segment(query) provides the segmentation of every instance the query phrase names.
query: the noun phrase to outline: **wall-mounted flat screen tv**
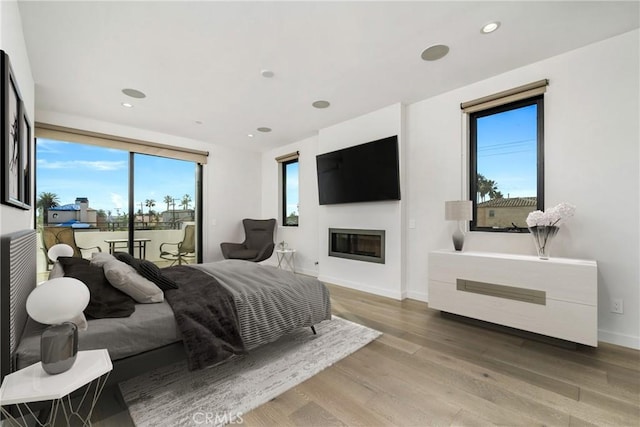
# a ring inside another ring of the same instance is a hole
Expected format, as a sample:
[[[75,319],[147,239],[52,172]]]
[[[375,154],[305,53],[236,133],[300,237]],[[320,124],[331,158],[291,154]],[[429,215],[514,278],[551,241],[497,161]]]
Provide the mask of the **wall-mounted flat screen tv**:
[[[319,197],[320,205],[374,201],[391,200],[400,200],[399,156],[397,135],[323,154],[316,156]]]

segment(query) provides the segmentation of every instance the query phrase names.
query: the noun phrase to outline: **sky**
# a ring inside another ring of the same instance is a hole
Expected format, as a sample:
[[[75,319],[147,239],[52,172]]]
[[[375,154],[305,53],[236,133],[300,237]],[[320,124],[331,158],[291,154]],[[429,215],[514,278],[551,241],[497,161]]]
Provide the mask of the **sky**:
[[[77,197],[88,197],[89,207],[98,210],[102,209],[114,217],[127,212],[128,194],[129,152],[101,147],[38,138],[36,146],[36,198],[43,192],[55,193],[58,197],[60,205],[74,203]],[[191,198],[190,208],[194,208],[196,181],[196,163],[140,154],[136,154],[134,158],[135,165],[134,190],[135,213],[139,210],[142,202],[145,214],[149,208],[143,203],[148,199],[154,199],[157,203],[152,209],[158,212],[166,211],[167,206],[163,201],[167,194],[176,199],[176,209],[182,209],[181,202],[184,195],[188,194]]]
[[[537,193],[537,107],[536,104],[498,114],[482,117],[477,120],[477,133],[478,173],[497,183],[498,190],[506,197],[535,197]]]

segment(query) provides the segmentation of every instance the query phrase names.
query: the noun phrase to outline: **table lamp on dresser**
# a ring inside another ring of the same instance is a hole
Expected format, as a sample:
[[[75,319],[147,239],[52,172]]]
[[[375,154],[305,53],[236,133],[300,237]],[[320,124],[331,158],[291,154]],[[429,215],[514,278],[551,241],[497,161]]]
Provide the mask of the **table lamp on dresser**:
[[[458,225],[452,236],[455,251],[461,251],[464,244],[464,232],[462,226],[462,221],[470,221],[473,217],[473,205],[471,200],[458,200],[454,201],[445,201],[445,220],[453,220],[457,221]]]

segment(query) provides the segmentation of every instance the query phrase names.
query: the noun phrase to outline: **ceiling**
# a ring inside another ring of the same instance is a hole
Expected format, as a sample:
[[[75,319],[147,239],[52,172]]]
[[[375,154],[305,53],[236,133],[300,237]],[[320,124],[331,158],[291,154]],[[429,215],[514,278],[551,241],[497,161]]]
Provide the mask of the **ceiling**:
[[[208,142],[263,151],[313,135],[317,130],[395,103],[412,103],[639,27],[639,3],[603,1],[417,2],[306,2],[104,1],[19,1],[19,5],[30,62],[35,83],[36,110],[60,112]],[[450,53],[439,61],[423,61],[420,53],[433,44],[448,44]],[[498,31],[487,35],[481,34],[480,27],[493,20],[502,22]],[[123,95],[123,88],[134,88],[148,95],[142,100]],[[317,100],[329,100],[331,107],[317,110],[310,105]],[[260,71],[271,70],[275,76],[265,79]],[[257,131],[258,127],[273,128],[268,134]],[[133,104],[133,108],[122,107],[123,101]]]

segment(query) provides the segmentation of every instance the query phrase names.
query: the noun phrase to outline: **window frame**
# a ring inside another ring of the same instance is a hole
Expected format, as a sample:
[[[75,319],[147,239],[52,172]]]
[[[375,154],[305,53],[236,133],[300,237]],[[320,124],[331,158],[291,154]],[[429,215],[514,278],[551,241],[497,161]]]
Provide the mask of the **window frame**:
[[[295,158],[288,160],[280,162],[281,166],[282,176],[281,198],[282,202],[281,207],[282,218],[281,225],[287,227],[299,227],[299,222],[300,214],[298,211],[298,224],[287,224],[286,220],[288,215],[287,212],[287,166],[294,163],[298,163],[299,168],[299,158],[295,156]]]
[[[127,168],[128,180],[127,190],[128,194],[127,200],[128,230],[127,234],[129,253],[133,256],[134,222],[135,211],[133,206],[134,192],[134,177],[135,173],[134,158],[136,154],[140,154],[192,162],[196,165],[195,177],[196,217],[196,263],[203,263],[203,232],[204,228],[203,201],[203,174],[204,166],[207,162],[208,152],[187,149],[178,147],[174,152],[172,146],[162,151],[149,151],[144,149],[145,143],[152,147],[154,143],[142,142],[138,145],[133,144],[128,147],[120,145],[127,140],[119,137],[109,137],[104,134],[80,131],[74,133],[72,129],[65,128],[64,132],[58,129],[64,129],[55,126],[43,125],[39,128],[36,122],[36,133],[33,144],[34,155],[37,156],[37,149],[38,139],[47,139],[110,149],[120,150],[128,153],[128,164]],[[34,164],[34,207],[37,200],[37,160]],[[34,213],[33,218],[34,229],[38,229],[38,218]],[[181,152],[188,153],[181,156]]]
[[[469,198],[473,204],[473,216],[469,224],[470,231],[498,232],[529,232],[528,227],[506,228],[480,227],[477,225],[477,119],[488,116],[501,113],[523,107],[533,105],[537,105],[536,112],[537,122],[536,127],[537,139],[536,144],[537,190],[536,199],[537,203],[536,210],[544,210],[544,94],[534,96],[485,109],[468,113],[469,135],[469,179],[468,183],[469,193]]]

